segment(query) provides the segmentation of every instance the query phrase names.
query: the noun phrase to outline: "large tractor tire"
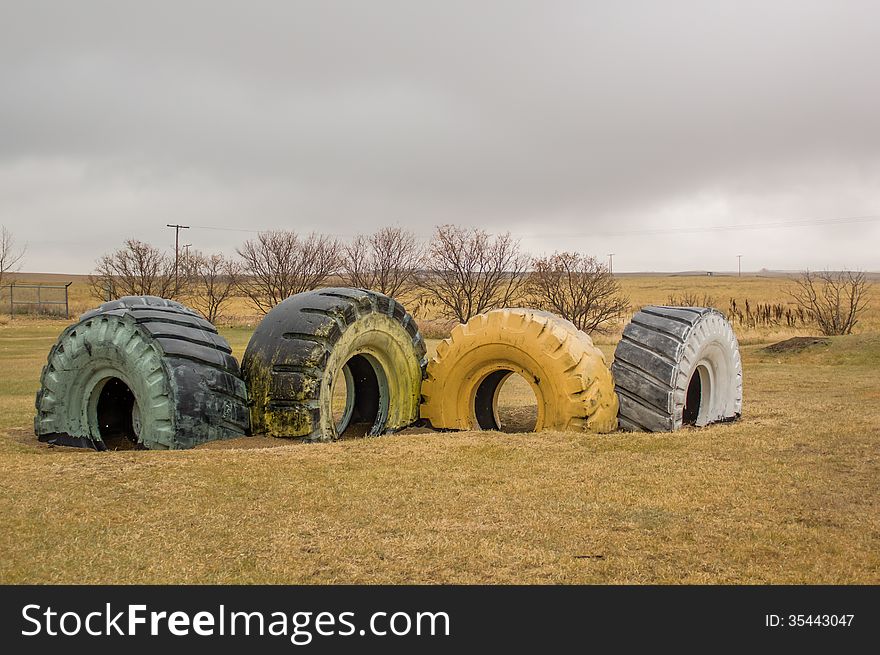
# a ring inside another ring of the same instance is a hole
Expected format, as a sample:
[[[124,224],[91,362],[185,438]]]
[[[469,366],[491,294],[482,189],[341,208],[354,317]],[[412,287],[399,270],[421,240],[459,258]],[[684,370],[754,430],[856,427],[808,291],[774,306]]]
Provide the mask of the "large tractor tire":
[[[417,421],[421,384],[426,361],[424,341],[413,318],[393,299],[375,292],[349,288],[327,288],[293,295],[268,312],[253,334],[242,361],[242,369],[252,400],[252,431],[278,437],[300,437],[311,442],[337,440],[349,427],[362,426],[361,435],[376,435],[405,428]]]
[[[658,432],[678,430],[683,425],[703,426],[717,422],[735,420],[742,413],[742,369],[738,343],[732,327],[721,313],[711,308],[648,306],[639,311],[625,329],[615,352],[612,368],[620,403],[619,423],[625,430]]]
[[[499,392],[504,381],[513,373],[521,375],[531,386],[537,401],[537,418],[534,431],[555,430],[606,433],[616,429],[618,404],[611,375],[602,352],[594,346],[590,338],[569,322],[551,314],[533,309],[499,309],[475,316],[452,330],[450,337],[439,344],[436,354],[427,365],[427,379],[423,382],[421,416],[435,428],[467,430],[497,430],[501,428],[497,406]]]
[[[174,449],[189,448],[207,441],[244,436],[249,430],[249,413],[246,389],[228,343],[210,323],[179,303],[150,296],[120,298],[82,315],[79,322],[65,329],[50,351],[36,399],[35,433],[42,442],[103,450],[121,448]]]

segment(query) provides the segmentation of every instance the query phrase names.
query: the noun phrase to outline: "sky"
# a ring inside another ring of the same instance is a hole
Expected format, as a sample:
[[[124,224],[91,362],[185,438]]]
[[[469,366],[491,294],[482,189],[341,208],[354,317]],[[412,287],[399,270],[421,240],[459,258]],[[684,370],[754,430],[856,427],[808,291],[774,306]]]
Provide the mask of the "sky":
[[[615,271],[735,270],[741,253],[743,269],[880,269],[880,3],[842,0],[699,2],[412,1],[54,2],[0,0],[0,221],[26,248],[23,271],[88,274],[98,257],[132,237],[174,250],[174,232],[166,223],[189,224],[180,241],[203,251],[234,254],[236,246],[264,229],[317,230],[346,238],[387,225],[404,226],[427,240],[436,224],[453,223],[512,233],[535,255],[570,249],[613,261]]]

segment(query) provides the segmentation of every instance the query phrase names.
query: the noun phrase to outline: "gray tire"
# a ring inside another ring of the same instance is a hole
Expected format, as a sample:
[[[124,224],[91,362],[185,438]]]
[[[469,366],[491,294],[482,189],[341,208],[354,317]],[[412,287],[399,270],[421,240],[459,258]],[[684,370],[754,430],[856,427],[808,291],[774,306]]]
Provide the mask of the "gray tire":
[[[249,431],[249,411],[246,389],[228,343],[209,322],[181,304],[151,296],[120,298],[82,315],[78,323],[65,329],[50,351],[36,398],[35,432],[41,441],[104,450],[111,448],[179,449],[191,447],[207,441],[243,436]]]
[[[424,341],[413,318],[393,299],[378,293],[354,288],[327,288],[293,295],[269,311],[252,335],[242,361],[242,371],[252,399],[252,424],[254,432],[279,437],[301,437],[310,441],[328,441],[338,439],[349,426],[362,426],[366,435],[375,435],[408,427],[418,419],[422,378],[427,361]],[[334,394],[342,383],[346,389],[339,407],[334,410]]]
[[[740,417],[742,410],[742,369],[738,343],[733,329],[721,313],[711,308],[648,306],[639,311],[627,326],[615,351],[612,369],[620,406],[618,417],[621,429],[635,431],[674,431],[685,425],[705,426],[711,423],[734,420]]]

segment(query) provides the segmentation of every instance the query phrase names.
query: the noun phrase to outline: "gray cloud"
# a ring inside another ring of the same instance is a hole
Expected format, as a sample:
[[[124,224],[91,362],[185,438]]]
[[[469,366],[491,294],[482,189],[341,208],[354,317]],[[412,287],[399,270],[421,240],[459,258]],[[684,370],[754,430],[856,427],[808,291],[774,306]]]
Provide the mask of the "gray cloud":
[[[658,234],[656,228],[742,224],[880,214],[880,85],[880,6],[871,2],[590,3],[586,2],[349,2],[6,3],[0,12],[0,221],[29,243],[27,269],[88,272],[93,259],[131,234],[164,245],[171,241],[165,222],[247,229],[282,227],[347,234],[397,222],[425,235],[438,221],[514,230],[533,251],[574,248],[601,255],[614,250],[621,270],[731,268],[742,251],[750,268],[845,266],[878,269],[880,221],[772,229]],[[248,233],[194,228],[186,237],[201,248],[231,251]]]

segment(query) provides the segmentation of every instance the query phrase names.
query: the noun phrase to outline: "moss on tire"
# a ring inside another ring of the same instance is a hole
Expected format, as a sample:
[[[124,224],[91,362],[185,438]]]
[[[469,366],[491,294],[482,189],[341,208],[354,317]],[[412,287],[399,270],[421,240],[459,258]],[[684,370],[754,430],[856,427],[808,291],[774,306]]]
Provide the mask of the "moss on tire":
[[[35,433],[42,442],[99,449],[137,447],[152,449],[189,448],[203,442],[246,435],[250,424],[246,389],[228,344],[210,323],[179,303],[149,296],[119,298],[83,315],[78,322],[64,330],[48,355],[36,397]]]
[[[617,428],[617,400],[611,375],[601,351],[594,346],[590,338],[564,319],[542,311],[516,308],[494,310],[474,317],[453,329],[450,337],[442,342],[427,367],[427,377],[423,384],[421,414],[434,428],[467,430],[478,429],[498,429],[497,396],[502,383],[511,373],[518,373],[530,384],[537,400],[538,414],[535,430],[562,430],[607,433]]]
[[[425,345],[416,323],[400,304],[383,294],[359,289],[334,287],[293,295],[268,312],[253,334],[242,361],[242,371],[251,395],[253,432],[278,437],[299,437],[312,441],[337,440],[350,424],[364,424],[366,434],[375,435],[408,427],[418,419],[420,389],[425,363]],[[344,411],[339,419],[334,418],[333,403],[334,387],[340,380],[351,386]]]

